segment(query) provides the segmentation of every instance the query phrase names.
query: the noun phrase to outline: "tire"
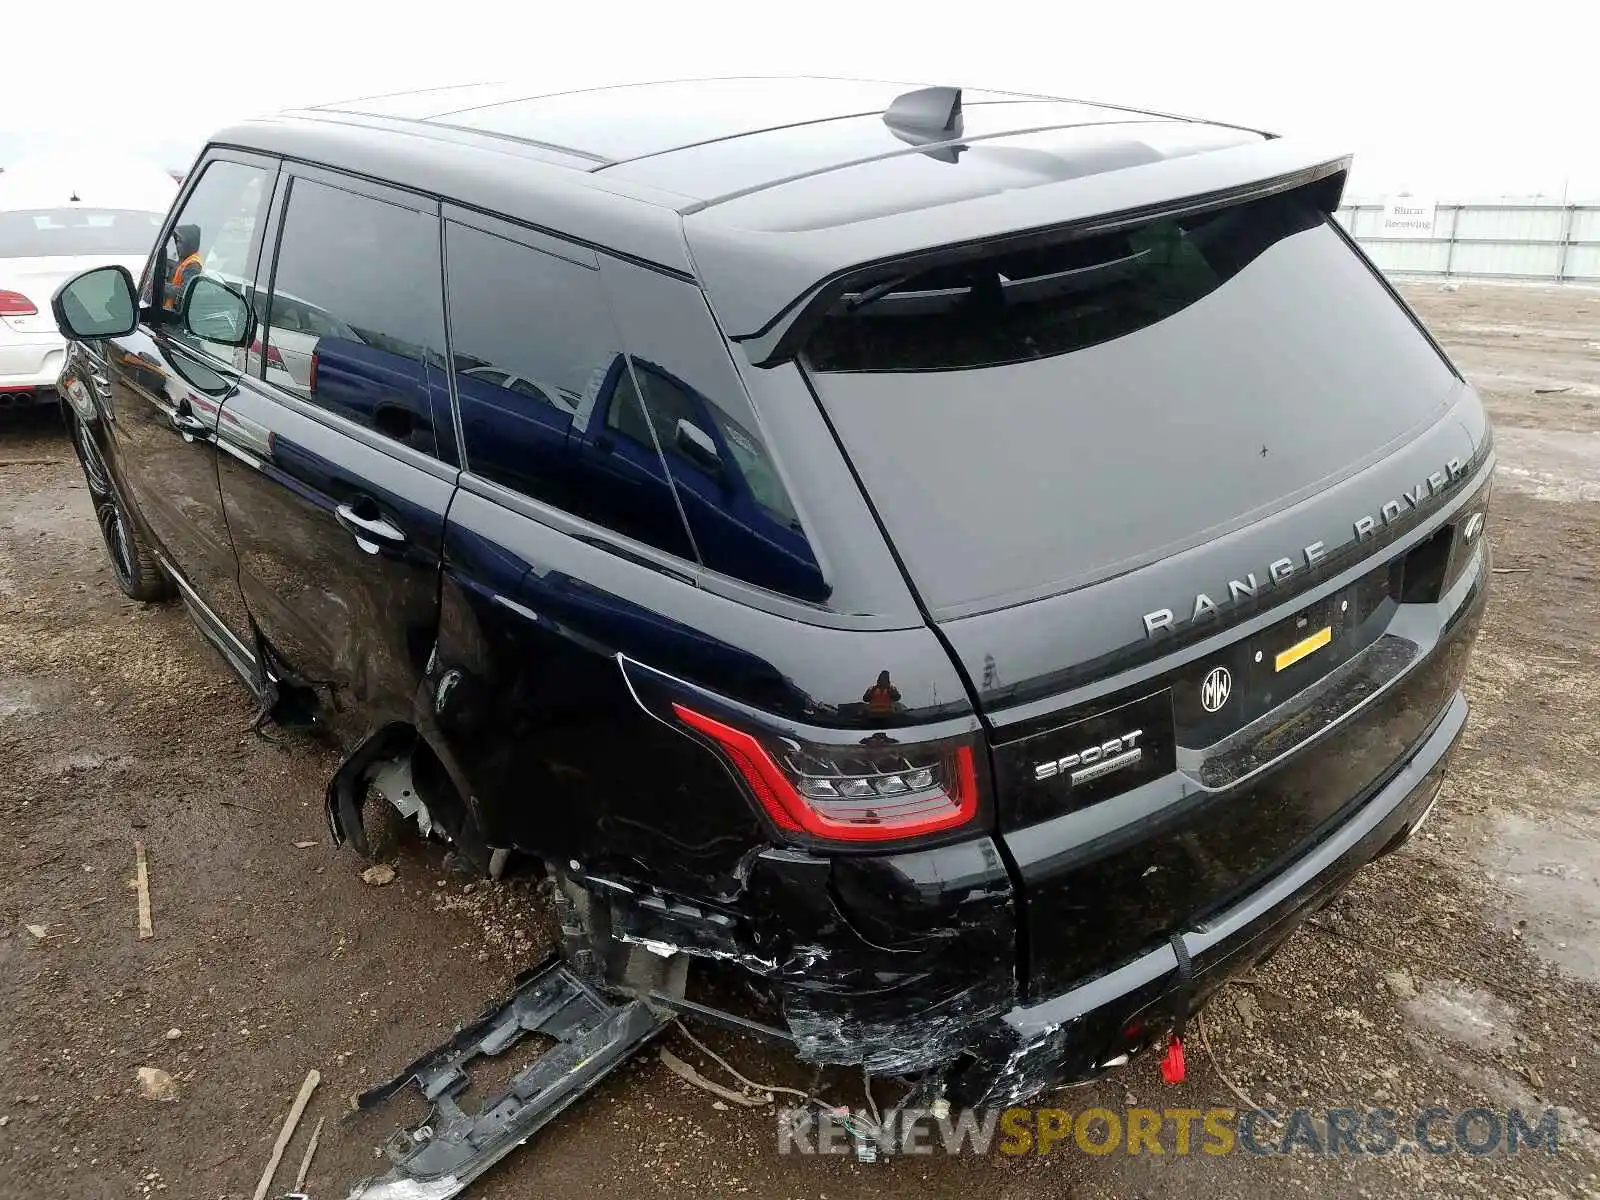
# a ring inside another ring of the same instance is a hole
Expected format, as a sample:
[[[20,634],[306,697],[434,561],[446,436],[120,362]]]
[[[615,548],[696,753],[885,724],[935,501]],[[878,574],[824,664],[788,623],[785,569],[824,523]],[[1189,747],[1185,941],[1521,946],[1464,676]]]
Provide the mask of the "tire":
[[[172,585],[160,568],[143,527],[120,495],[91,429],[74,413],[69,419],[73,444],[83,470],[98,527],[119,588],[128,598],[142,602],[153,602],[170,598]]]

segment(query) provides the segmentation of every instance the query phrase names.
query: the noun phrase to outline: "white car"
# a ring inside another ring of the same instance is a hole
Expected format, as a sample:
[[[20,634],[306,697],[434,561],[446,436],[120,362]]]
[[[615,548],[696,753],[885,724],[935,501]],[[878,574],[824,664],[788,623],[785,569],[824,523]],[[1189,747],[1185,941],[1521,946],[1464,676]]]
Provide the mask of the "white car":
[[[169,174],[147,163],[85,170],[62,163],[33,162],[10,165],[0,177],[0,409],[52,399],[66,347],[50,310],[50,301],[59,284],[89,268],[110,263],[124,264],[138,280],[178,186]]]
[[[313,359],[316,346],[324,336],[362,342],[360,335],[346,324],[325,311],[288,293],[280,292],[273,299],[266,349],[266,378],[303,396],[311,388]],[[259,337],[250,349],[252,354],[262,351]],[[248,369],[253,373],[255,369],[253,361]]]

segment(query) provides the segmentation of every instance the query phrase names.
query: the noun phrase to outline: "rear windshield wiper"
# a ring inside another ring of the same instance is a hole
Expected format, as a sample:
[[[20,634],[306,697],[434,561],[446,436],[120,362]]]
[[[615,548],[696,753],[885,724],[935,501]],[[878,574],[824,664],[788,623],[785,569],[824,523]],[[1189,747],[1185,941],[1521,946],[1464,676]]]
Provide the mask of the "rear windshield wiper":
[[[852,311],[873,302],[890,293],[895,291],[916,276],[909,274],[905,274],[882,281],[858,293],[847,293],[842,297],[845,309]]]
[[[973,295],[978,288],[997,280],[999,297],[1003,303],[1028,303],[1102,284],[1111,276],[1124,273],[1151,252],[1152,246],[1114,259],[1036,276],[1014,279],[1001,275],[987,275],[981,280],[944,288],[901,290],[903,286],[918,276],[909,274],[881,281],[857,293],[847,293],[841,298],[845,313],[855,313],[868,306],[874,306],[874,315],[910,315],[948,311],[959,302]]]

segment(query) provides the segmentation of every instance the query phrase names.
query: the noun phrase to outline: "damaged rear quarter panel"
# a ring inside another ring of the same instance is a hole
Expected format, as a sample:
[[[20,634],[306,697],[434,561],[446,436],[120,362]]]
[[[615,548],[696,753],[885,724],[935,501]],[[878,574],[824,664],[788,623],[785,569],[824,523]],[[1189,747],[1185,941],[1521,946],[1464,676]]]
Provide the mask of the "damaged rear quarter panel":
[[[802,1059],[819,1063],[862,1064],[874,1074],[910,1074],[949,1063],[972,1038],[973,1027],[1016,1004],[1015,911],[1010,878],[992,839],[984,838],[894,856],[822,858],[795,851],[771,850],[759,855],[751,874],[747,907],[768,930],[775,966],[768,978]]]

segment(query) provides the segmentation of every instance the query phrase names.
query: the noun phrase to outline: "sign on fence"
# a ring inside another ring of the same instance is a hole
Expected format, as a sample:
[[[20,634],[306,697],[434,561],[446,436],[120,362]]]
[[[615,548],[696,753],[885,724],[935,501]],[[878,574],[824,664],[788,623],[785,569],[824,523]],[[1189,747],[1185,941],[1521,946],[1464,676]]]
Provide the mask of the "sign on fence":
[[[1377,237],[1432,238],[1435,233],[1435,201],[1430,198],[1420,198],[1408,195],[1385,198]]]

